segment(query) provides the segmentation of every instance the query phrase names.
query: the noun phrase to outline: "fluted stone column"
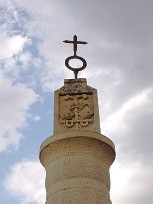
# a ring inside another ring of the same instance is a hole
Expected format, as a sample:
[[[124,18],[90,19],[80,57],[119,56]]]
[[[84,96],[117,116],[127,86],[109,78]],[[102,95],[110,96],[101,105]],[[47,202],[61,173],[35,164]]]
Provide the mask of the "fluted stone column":
[[[72,79],[70,80],[65,80],[64,86],[55,92],[54,101],[55,104],[54,109],[54,135],[45,140],[40,147],[40,160],[46,171],[46,204],[111,204],[109,192],[110,192],[110,180],[109,169],[115,158],[115,149],[114,145],[110,139],[100,133],[100,126],[97,95],[96,90],[88,86],[85,79]]]

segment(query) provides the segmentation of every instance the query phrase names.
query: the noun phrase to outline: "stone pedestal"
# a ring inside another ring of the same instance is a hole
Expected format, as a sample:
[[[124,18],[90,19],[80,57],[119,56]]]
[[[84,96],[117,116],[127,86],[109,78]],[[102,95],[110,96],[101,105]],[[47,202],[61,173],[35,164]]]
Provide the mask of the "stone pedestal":
[[[88,86],[85,79],[78,79],[74,80],[69,80],[65,81],[65,86],[55,92],[54,134],[43,142],[40,148],[40,160],[46,171],[46,204],[111,204],[109,192],[110,192],[110,180],[109,169],[115,158],[115,147],[111,140],[100,133],[98,103],[96,90]]]

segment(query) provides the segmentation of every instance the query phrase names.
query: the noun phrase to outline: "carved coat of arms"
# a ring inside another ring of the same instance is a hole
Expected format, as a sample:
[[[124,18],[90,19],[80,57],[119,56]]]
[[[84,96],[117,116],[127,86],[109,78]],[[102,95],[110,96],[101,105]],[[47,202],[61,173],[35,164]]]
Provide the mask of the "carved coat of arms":
[[[93,107],[93,102],[92,95],[82,94],[80,95],[71,95],[60,96],[60,108],[59,113],[60,113],[59,117],[60,123],[64,125],[69,128],[75,127],[76,131],[77,129],[78,131],[79,127],[85,127],[94,122],[93,120],[94,116]]]

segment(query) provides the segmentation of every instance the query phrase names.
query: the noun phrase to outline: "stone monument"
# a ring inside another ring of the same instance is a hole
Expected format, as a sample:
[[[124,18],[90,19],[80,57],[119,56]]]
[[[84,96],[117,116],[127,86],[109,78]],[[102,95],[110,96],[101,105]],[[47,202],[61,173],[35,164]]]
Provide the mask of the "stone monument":
[[[87,85],[86,79],[82,78],[77,78],[78,72],[84,69],[88,63],[81,57],[77,56],[76,52],[77,50],[77,44],[85,44],[87,42],[77,41],[77,36],[74,36],[74,41],[64,41],[65,43],[74,43],[74,55],[65,60],[65,65],[74,72],[75,79],[64,79],[64,86],[54,92],[54,135],[46,139],[42,144],[40,148],[40,161],[46,171],[46,178],[45,182],[46,188],[46,204],[111,204],[110,195],[110,178],[109,169],[115,158],[115,148],[113,142],[105,136],[100,133],[100,124],[98,106],[97,90]],[[82,68],[74,68],[70,67],[69,62],[72,58],[77,58],[83,62]]]

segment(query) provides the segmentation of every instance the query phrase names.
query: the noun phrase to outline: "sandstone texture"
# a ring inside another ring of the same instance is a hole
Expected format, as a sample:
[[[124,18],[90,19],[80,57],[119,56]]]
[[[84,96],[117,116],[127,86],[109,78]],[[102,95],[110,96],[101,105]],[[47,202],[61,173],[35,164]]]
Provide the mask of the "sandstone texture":
[[[97,91],[91,87],[87,85],[86,79],[72,79],[68,80],[65,80],[64,86],[55,92],[54,103],[54,135],[46,139],[42,144],[40,148],[40,161],[46,171],[46,204],[111,204],[109,192],[110,192],[110,178],[109,169],[115,158],[115,148],[113,142],[108,138],[100,133],[100,126],[98,106]]]

